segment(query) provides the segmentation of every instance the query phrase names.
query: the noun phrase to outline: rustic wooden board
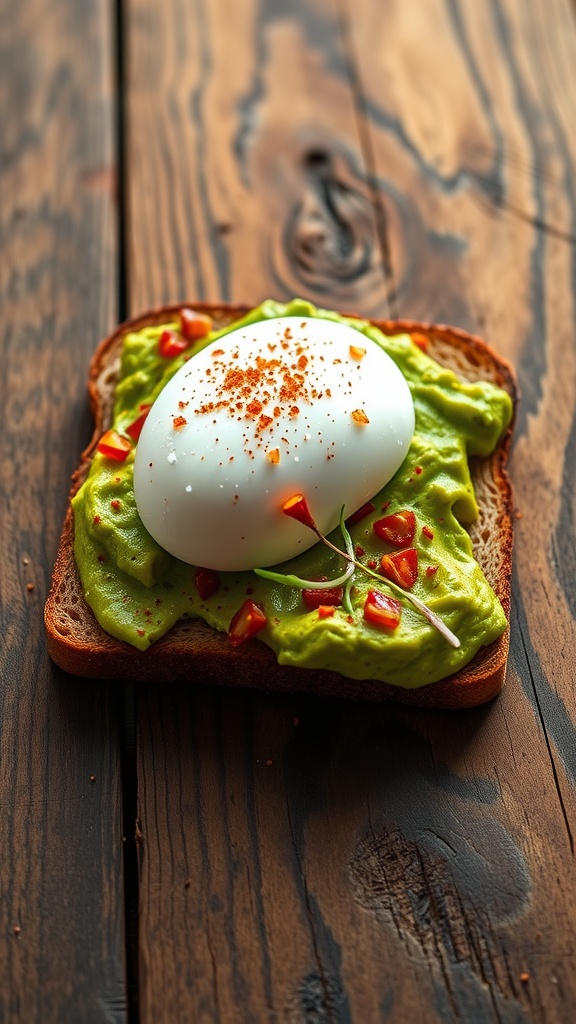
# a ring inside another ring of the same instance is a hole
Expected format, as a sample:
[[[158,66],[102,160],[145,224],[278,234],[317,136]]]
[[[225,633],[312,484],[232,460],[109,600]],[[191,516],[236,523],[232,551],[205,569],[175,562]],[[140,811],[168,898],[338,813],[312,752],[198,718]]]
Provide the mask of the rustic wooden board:
[[[524,397],[513,461],[518,510],[512,655],[507,689],[492,706],[458,716],[301,699],[185,688],[143,688],[138,695],[138,745],[140,885],[140,1007],[142,1020],[433,1021],[571,1022],[576,999],[574,968],[575,713],[573,688],[574,502],[574,238],[576,234],[574,126],[576,31],[568,2],[379,2],[252,5],[162,5],[132,0],[127,18],[129,147],[130,311],[183,297],[250,301],[299,293],[333,307],[445,320],[481,332],[517,363]]]
[[[116,318],[116,223],[113,184],[113,113],[110,5],[68,0],[24,0],[5,9],[0,22],[0,281],[2,372],[0,376],[0,638],[0,895],[0,1018],[4,1024],[67,1021],[111,1022],[125,1020],[122,810],[117,690],[105,684],[78,683],[53,669],[47,657],[42,615],[72,472],[90,431],[86,392],[87,363],[94,344]]]
[[[174,3],[161,7],[146,0],[130,0],[126,20],[128,79],[127,101],[128,137],[130,307],[134,313],[159,303],[197,297],[255,303],[268,296],[312,295],[319,301],[374,314],[387,312],[386,273],[383,267],[381,228],[359,145],[357,115],[341,40],[336,6],[278,4],[266,11],[254,3],[193,5],[185,9]]]

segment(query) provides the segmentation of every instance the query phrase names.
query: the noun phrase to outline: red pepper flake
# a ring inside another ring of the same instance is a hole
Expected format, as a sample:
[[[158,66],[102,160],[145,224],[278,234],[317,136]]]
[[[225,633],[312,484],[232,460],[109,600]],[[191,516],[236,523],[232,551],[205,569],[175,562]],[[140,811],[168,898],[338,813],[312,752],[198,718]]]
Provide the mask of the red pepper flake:
[[[352,410],[351,417],[354,422],[360,426],[364,426],[369,423],[369,419],[364,410],[360,409]]]
[[[422,527],[422,534],[431,541],[434,537],[434,532],[427,524]]]
[[[142,629],[137,629],[136,631],[138,635],[138,636],[142,637],[145,636],[145,631]]]
[[[214,357],[218,357],[224,355],[224,349],[220,348],[212,350],[212,356]]]
[[[355,549],[355,554],[357,558],[362,558],[365,554],[365,550],[360,544],[356,544]]]
[[[435,575],[438,570],[438,565],[429,565],[426,569],[426,575],[431,577],[431,576]]]
[[[375,570],[377,566],[377,561],[374,559],[369,559],[367,562],[367,567],[370,569]]]
[[[290,416],[293,417],[297,416],[299,414],[300,410],[298,406],[295,405],[290,408],[289,413]]]
[[[98,525],[101,521],[101,517],[98,515],[94,515],[93,519],[93,523],[96,525]]]
[[[381,511],[386,511],[391,505],[391,500],[387,500],[381,507]]]
[[[119,511],[121,507],[121,502],[117,499],[113,499],[110,503],[113,510],[115,511]]]
[[[266,452],[266,457],[272,465],[277,465],[280,460],[280,452],[278,448],[273,449]]]
[[[421,475],[423,471],[422,467],[419,465],[417,465],[414,470],[417,475]]]
[[[187,423],[186,417],[179,415],[174,417],[173,424],[173,428],[176,430],[183,428]]]
[[[350,345],[349,349],[349,353],[351,358],[357,361],[361,361],[367,353],[365,348],[353,345]]]

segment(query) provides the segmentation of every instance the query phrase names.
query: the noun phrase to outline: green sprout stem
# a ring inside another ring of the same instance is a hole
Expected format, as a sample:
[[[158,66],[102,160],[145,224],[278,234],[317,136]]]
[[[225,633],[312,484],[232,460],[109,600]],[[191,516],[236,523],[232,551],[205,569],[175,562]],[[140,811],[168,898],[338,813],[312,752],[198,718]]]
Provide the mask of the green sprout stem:
[[[337,578],[327,581],[316,581],[304,580],[294,575],[279,573],[263,569],[253,569],[258,576],[286,585],[290,585],[302,589],[327,589],[345,584],[344,605],[347,614],[353,614],[350,592],[353,580],[353,573],[355,568],[386,586],[401,597],[407,599],[448,642],[456,649],[461,646],[460,640],[428,606],[416,596],[364,565],[355,558],[352,539],[344,522],[344,505],[340,512],[340,527],[347,551],[341,550],[319,531],[316,526],[309,526],[323,544],[348,562],[347,571]]]

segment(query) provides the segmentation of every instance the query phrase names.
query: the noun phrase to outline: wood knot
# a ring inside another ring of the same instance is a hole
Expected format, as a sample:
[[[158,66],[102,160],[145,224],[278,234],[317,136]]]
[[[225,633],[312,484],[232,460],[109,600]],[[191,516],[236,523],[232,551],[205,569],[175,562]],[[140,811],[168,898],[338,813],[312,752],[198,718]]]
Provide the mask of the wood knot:
[[[346,994],[339,979],[314,972],[303,978],[287,1010],[287,1020],[292,1024],[319,1024],[330,1021],[344,1019],[349,1019],[349,1011]]]
[[[316,288],[331,280],[346,281],[360,277],[370,270],[376,242],[372,207],[367,198],[338,172],[328,151],[314,149],[305,154],[303,161],[303,194],[288,223],[286,241],[293,258],[296,273],[307,286]]]
[[[347,154],[327,146],[309,146],[299,153],[290,175],[291,183],[287,218],[277,238],[276,273],[283,281],[288,294],[337,295],[342,308],[387,308],[386,279],[377,227],[377,219],[368,185],[353,169]]]

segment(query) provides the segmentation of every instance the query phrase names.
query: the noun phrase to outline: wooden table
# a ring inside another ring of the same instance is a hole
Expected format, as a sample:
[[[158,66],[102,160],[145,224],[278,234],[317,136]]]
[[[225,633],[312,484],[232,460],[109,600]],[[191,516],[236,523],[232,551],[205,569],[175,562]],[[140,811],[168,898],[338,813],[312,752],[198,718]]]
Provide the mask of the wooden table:
[[[0,17],[1,574],[0,803],[0,1020],[3,1024],[323,1022],[573,1022],[576,1018],[576,704],[575,693],[576,311],[576,9],[573,0],[271,0],[162,0],[4,0]],[[58,672],[47,659],[42,614],[73,467],[92,430],[84,385],[89,356],[116,321],[158,303],[195,298],[251,302],[295,293],[338,309],[451,322],[485,336],[516,365],[523,397],[511,461],[517,511],[511,652],[506,690],[492,705],[459,715],[216,689],[81,681]]]

